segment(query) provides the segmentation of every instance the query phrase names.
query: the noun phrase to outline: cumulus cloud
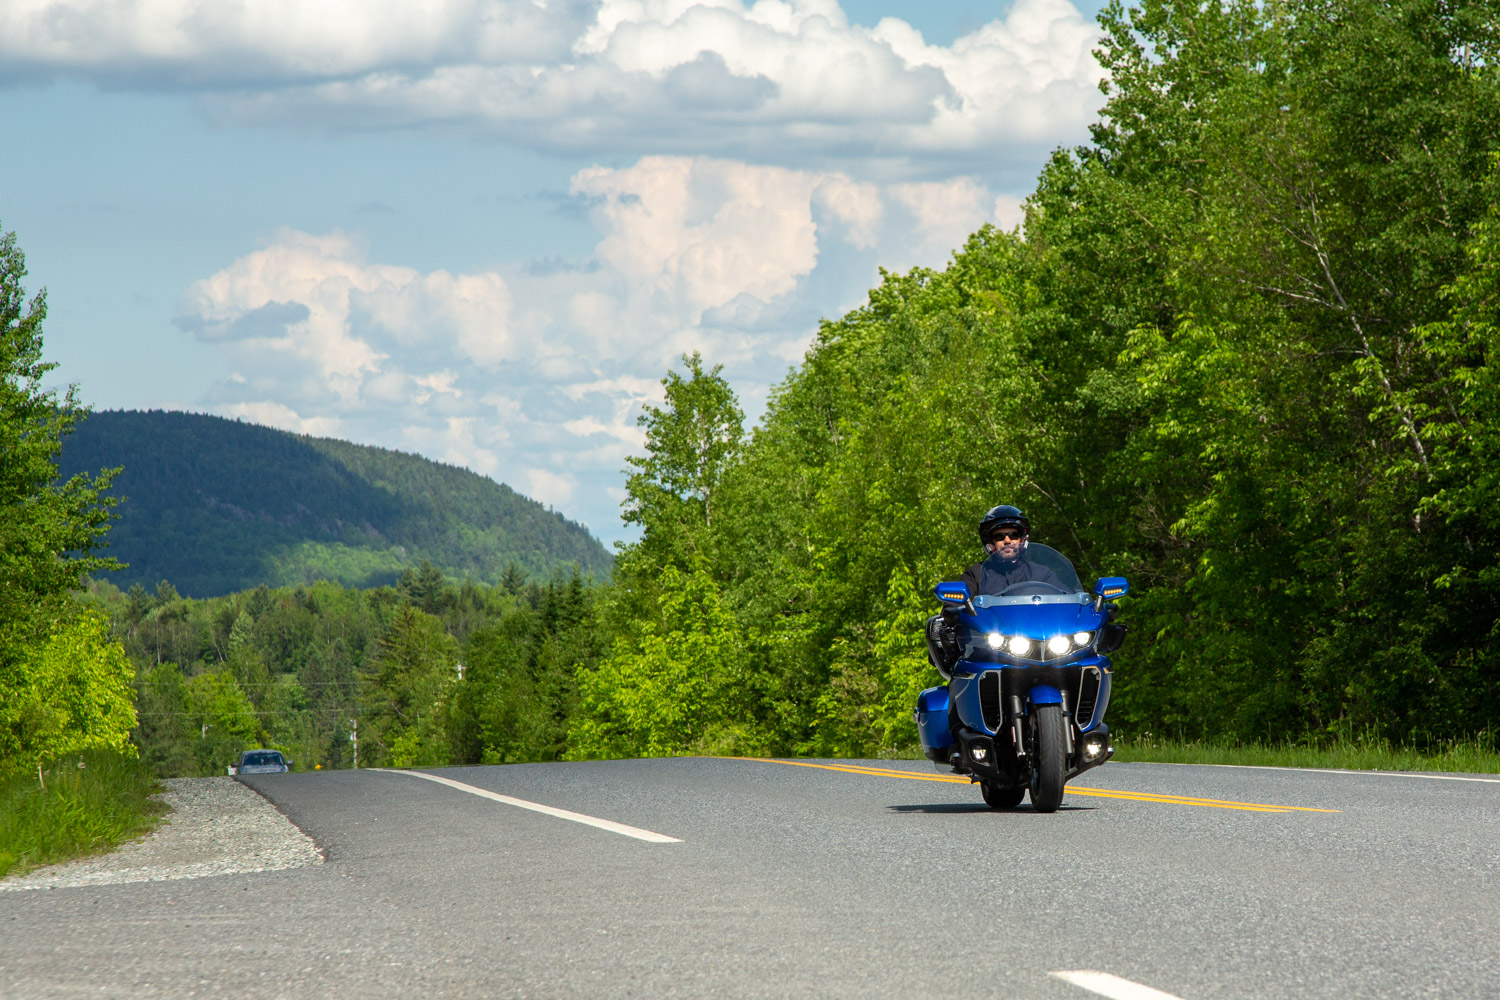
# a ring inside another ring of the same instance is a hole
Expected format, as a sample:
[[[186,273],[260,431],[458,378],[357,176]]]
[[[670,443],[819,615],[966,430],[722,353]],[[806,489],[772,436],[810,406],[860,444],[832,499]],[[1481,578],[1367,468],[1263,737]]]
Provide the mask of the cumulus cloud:
[[[860,303],[882,263],[939,266],[966,235],[1019,203],[973,179],[880,185],[835,172],[803,171],[717,159],[653,156],[621,168],[593,167],[576,173],[571,186],[598,229],[593,266],[532,271],[523,264],[468,275],[372,261],[360,240],[342,231],[321,235],[286,230],[188,288],[177,319],[182,328],[224,352],[234,373],[204,402],[220,412],[290,429],[409,449],[494,476],[615,538],[620,470],[645,444],[637,419],[643,405],[660,400],[660,378],[680,354],[699,349],[734,381],[752,418],[768,387],[801,355],[820,316],[837,314]]]
[[[888,18],[871,28],[851,24],[835,0],[428,0],[420,5],[394,0],[246,0],[218,5],[194,0],[13,0],[0,7],[0,59],[10,80],[61,74],[88,77],[113,86],[195,91],[218,114],[240,121],[320,123],[337,129],[459,124],[552,151],[711,153],[789,165],[830,164],[872,156],[933,166],[958,154],[983,163],[1018,157],[1030,163],[1035,151],[1078,136],[1099,104],[1100,69],[1091,54],[1098,32],[1067,0],[1015,0],[1006,15],[945,46],[932,45],[900,19]]]

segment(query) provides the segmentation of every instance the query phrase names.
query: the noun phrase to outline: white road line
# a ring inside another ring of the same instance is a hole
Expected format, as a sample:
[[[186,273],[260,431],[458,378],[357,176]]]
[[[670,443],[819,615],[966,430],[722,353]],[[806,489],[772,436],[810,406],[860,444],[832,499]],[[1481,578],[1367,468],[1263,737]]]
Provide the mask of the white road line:
[[[1282,771],[1295,771],[1313,773],[1424,779],[1500,784],[1500,778],[1490,777],[1472,777],[1449,775],[1430,774],[1417,772],[1390,772],[1367,770],[1320,768],[1285,767],[1256,765],[1198,764],[1171,762],[1160,762],[1172,766],[1195,767],[1212,767]],[[1131,763],[1150,764],[1155,762],[1127,762]]]
[[[680,839],[608,820],[507,796],[451,779],[418,771],[401,770],[381,768],[370,768],[369,770],[408,775],[442,784],[458,790],[497,802],[571,821],[652,843],[682,843]]]
[[[1055,971],[1051,975],[1097,994],[1116,1000],[1182,1000],[1176,996],[1108,973],[1089,970]]]

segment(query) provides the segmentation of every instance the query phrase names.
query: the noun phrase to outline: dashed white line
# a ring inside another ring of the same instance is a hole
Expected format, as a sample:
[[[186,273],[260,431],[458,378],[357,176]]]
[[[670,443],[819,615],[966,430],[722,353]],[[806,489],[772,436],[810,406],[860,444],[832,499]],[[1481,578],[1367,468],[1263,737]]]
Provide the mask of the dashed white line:
[[[1204,764],[1196,764],[1173,762],[1160,762],[1172,766],[1195,767],[1209,767],[1307,772],[1311,773],[1390,777],[1500,784],[1500,778],[1432,774],[1417,772],[1391,772],[1366,770],[1319,768],[1286,767],[1259,765]],[[1130,763],[1152,764],[1157,762],[1125,762]]]
[[[682,843],[680,839],[620,823],[504,795],[441,776],[415,771],[380,768],[371,768],[370,770],[407,775],[431,781],[493,801],[579,823],[651,843]]]
[[[1090,970],[1056,971],[1050,975],[1112,1000],[1182,1000],[1174,995],[1108,973]]]

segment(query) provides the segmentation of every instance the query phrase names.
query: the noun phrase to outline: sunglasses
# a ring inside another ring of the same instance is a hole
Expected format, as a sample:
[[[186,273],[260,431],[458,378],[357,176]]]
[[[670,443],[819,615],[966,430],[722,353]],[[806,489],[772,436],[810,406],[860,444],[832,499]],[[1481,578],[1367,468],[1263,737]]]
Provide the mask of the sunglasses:
[[[1003,541],[1020,540],[1025,537],[1024,532],[1007,529],[1003,529],[992,532],[991,541]]]

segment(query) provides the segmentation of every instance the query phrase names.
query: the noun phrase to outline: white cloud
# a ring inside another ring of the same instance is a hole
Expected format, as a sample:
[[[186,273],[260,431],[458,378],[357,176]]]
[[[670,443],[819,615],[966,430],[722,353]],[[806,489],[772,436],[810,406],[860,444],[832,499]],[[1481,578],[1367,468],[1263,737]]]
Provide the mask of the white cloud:
[[[533,273],[521,266],[459,275],[370,261],[360,241],[342,231],[316,236],[287,229],[187,290],[178,323],[225,353],[236,376],[220,384],[207,404],[221,412],[292,429],[405,448],[493,476],[586,522],[606,537],[618,536],[618,498],[610,494],[628,455],[642,451],[641,407],[661,401],[660,379],[681,354],[700,349],[710,364],[722,364],[753,420],[768,388],[801,355],[821,315],[836,315],[863,300],[880,264],[940,266],[970,232],[1020,203],[972,178],[885,185],[856,181],[839,172],[806,171],[706,158],[646,157],[627,167],[583,169],[572,182],[598,230],[594,266]]]
[[[957,178],[946,182],[925,182],[894,185],[890,190],[893,199],[909,213],[916,242],[907,244],[909,255],[918,258],[945,257],[947,252],[962,245],[967,236],[977,228],[976,220],[994,221],[995,196],[973,178]]]
[[[525,469],[523,493],[532,498],[555,508],[564,508],[572,501],[578,483],[572,475],[539,468]]]
[[[230,404],[219,409],[223,416],[242,419],[254,423],[317,437],[339,437],[346,431],[343,423],[338,417],[304,417],[291,408],[281,403],[263,400]]]
[[[598,245],[597,256],[626,278],[649,285],[656,293],[700,310],[720,305],[743,293],[766,300],[789,292],[816,264],[817,244],[809,199],[820,178],[804,172],[700,158],[649,157],[624,170],[590,168],[574,177],[572,192],[598,199],[594,212],[601,230],[610,234]]]
[[[221,114],[240,120],[321,123],[337,129],[463,124],[525,144],[553,150],[712,153],[788,165],[856,163],[873,156],[892,161],[921,160],[929,177],[957,154],[975,163],[1032,162],[1037,151],[1077,137],[1099,104],[1096,28],[1065,0],[1015,0],[1006,15],[947,46],[930,45],[907,23],[888,17],[872,29],[852,25],[834,0],[549,0],[327,0],[250,0],[212,5],[195,0],[12,0],[0,8],[0,61],[13,81],[58,73],[88,77],[114,87],[192,90]]]

